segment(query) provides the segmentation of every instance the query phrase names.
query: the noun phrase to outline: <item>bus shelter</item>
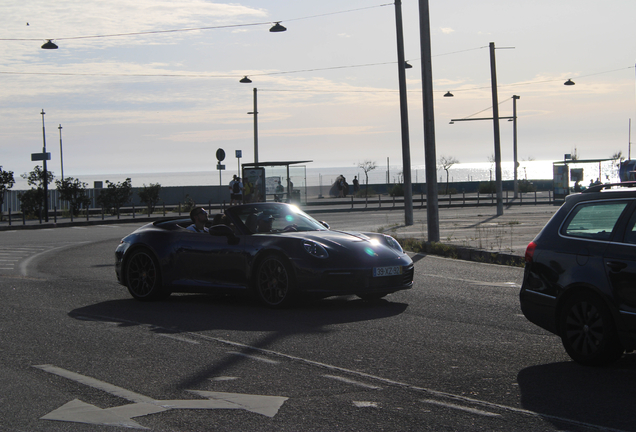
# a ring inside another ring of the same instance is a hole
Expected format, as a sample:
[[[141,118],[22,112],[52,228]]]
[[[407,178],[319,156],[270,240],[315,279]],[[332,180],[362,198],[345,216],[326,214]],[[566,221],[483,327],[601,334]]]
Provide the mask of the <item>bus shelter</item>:
[[[304,161],[281,161],[250,163],[242,164],[242,181],[245,189],[244,196],[244,202],[258,202],[271,201],[286,202],[300,204],[306,204],[307,200],[307,187],[306,166],[301,164],[314,162],[310,160]]]
[[[558,201],[564,200],[566,196],[573,192],[579,192],[592,185],[610,182],[614,182],[618,180],[618,171],[615,165],[616,159],[591,159],[581,160],[570,159],[553,163],[553,183],[554,199]]]

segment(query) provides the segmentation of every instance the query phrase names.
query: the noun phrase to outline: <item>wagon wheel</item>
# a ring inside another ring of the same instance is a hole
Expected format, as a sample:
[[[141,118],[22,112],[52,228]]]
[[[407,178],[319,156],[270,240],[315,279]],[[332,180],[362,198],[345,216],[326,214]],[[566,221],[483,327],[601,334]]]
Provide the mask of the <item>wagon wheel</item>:
[[[611,313],[601,299],[595,295],[584,293],[578,293],[567,300],[560,317],[560,325],[562,342],[569,356],[578,363],[590,366],[600,366],[609,364],[619,359],[624,351],[619,339]]]

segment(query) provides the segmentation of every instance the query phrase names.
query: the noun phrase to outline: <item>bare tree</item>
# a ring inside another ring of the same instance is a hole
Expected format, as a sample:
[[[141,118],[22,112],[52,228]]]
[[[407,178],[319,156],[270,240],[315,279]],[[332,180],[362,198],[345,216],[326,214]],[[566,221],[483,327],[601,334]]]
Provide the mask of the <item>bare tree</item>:
[[[439,167],[440,167],[446,171],[446,178],[447,176],[446,185],[446,194],[450,193],[449,192],[449,169],[455,164],[459,163],[459,160],[454,157],[450,156],[441,156],[438,162]]]
[[[368,173],[372,170],[376,169],[377,168],[376,161],[366,160],[363,162],[359,162],[358,164],[358,168],[362,169],[364,171],[365,175],[365,180],[366,188],[365,193],[368,197]]]

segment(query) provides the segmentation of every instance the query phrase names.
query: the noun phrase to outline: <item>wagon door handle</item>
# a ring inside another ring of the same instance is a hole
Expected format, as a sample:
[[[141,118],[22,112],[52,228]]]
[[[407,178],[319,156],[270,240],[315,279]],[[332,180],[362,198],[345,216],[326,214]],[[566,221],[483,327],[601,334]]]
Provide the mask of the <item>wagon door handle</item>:
[[[622,270],[627,267],[627,264],[623,262],[613,261],[607,261],[606,264],[612,271],[617,272],[621,271]]]

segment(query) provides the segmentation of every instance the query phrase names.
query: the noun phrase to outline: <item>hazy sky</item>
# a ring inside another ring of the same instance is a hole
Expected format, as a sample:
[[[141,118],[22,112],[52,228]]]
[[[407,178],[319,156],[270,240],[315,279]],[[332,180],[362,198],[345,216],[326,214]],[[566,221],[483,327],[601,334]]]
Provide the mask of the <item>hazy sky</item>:
[[[225,149],[228,167],[236,167],[235,150],[243,150],[243,162],[253,162],[253,90],[258,87],[259,161],[314,160],[313,167],[352,166],[368,158],[383,166],[389,156],[392,165],[402,163],[394,4],[371,0],[237,0],[232,2],[197,0],[56,0],[5,0],[0,8],[0,165],[18,175],[33,169],[30,153],[42,152],[42,108],[45,113],[47,151],[53,154],[48,168],[60,176],[59,124],[62,128],[65,176],[80,177],[85,174],[215,170],[217,148]],[[636,0],[533,0],[429,0],[430,10],[437,156],[453,156],[461,162],[486,162],[494,154],[492,121],[449,123],[450,118],[491,116],[489,41],[499,48],[496,52],[501,117],[512,115],[512,96],[517,94],[519,159],[559,160],[576,149],[580,159],[606,158],[621,150],[627,156],[629,119],[636,124]],[[403,0],[405,56],[413,68],[407,70],[411,156],[413,166],[424,165],[423,126],[418,1]],[[512,122],[501,121],[502,159],[512,160]],[[280,34],[267,31],[278,20],[289,30]],[[60,46],[56,51],[39,48],[49,38]],[[254,81],[250,84],[238,83],[245,74]],[[577,85],[562,85],[569,78]],[[189,31],[164,31],[216,27]],[[442,97],[449,90],[455,97]]]

